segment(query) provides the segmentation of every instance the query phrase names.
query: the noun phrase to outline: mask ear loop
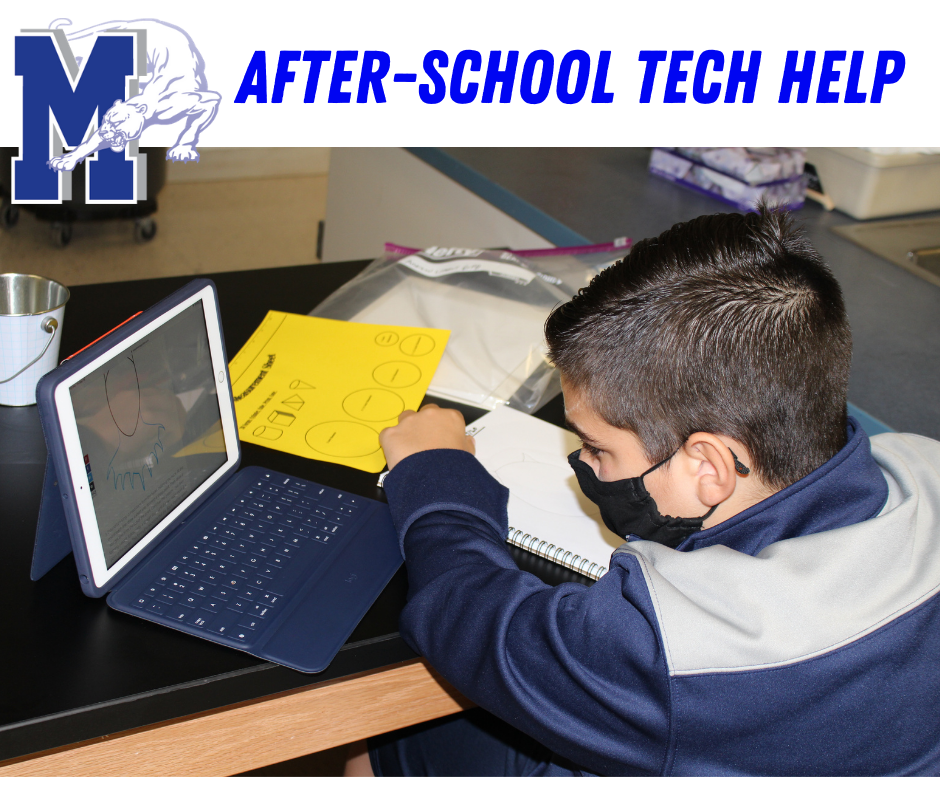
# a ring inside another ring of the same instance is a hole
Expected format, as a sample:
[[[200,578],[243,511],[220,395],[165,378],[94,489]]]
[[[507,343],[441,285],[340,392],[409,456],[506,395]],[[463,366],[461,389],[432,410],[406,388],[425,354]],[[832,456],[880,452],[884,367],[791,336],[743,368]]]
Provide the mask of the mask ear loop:
[[[641,481],[645,476],[667,463],[677,453],[679,448],[668,457],[662,461],[654,465],[645,472],[639,477]],[[713,514],[719,504],[714,504],[700,519],[703,521]]]
[[[751,470],[739,460],[734,451],[727,447],[731,453],[733,458],[735,471],[742,476],[746,476],[750,474]],[[648,474],[662,466],[670,460],[678,451],[678,449],[664,460],[654,465],[641,475],[639,478],[642,479]],[[709,509],[707,513],[700,518],[703,522],[714,513],[718,506],[717,503]]]

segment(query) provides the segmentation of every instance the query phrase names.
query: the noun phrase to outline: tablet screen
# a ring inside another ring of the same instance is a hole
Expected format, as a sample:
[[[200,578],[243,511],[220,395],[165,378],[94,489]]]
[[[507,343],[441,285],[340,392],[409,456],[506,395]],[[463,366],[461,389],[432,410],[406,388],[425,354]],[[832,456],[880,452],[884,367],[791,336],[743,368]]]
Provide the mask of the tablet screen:
[[[198,301],[71,386],[70,394],[105,560],[109,569],[226,462],[227,454],[202,301]]]

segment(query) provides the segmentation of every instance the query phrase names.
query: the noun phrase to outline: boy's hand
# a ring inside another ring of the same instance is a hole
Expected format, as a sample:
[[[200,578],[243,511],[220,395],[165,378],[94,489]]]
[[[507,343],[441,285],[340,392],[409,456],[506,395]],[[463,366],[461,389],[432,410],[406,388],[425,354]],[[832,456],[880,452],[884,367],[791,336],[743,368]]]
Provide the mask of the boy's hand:
[[[456,449],[474,453],[475,445],[473,438],[465,435],[465,420],[458,410],[443,409],[433,404],[427,404],[418,412],[406,410],[400,414],[398,425],[384,429],[380,434],[380,440],[390,471],[398,462],[413,454],[430,449]]]

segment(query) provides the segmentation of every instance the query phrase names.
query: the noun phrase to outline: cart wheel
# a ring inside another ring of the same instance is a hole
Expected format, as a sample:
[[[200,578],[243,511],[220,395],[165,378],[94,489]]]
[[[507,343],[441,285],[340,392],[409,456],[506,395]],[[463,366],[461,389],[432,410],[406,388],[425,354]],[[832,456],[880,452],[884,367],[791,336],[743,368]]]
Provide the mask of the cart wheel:
[[[134,232],[135,240],[139,243],[144,243],[153,239],[156,233],[157,229],[156,223],[153,219],[148,217],[148,218],[139,219],[135,221]]]
[[[4,200],[0,211],[0,228],[7,230],[12,228],[18,223],[19,217],[19,207]]]
[[[72,238],[72,225],[64,222],[53,222],[51,226],[52,238],[53,244],[58,247],[62,248],[68,245]]]

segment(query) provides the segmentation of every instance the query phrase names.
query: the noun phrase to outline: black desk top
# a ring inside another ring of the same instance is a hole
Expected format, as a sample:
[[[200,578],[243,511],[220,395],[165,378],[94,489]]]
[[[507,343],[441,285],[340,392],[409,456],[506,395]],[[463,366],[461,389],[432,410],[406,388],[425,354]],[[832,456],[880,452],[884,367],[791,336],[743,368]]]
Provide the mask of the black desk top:
[[[104,600],[84,597],[70,556],[35,584],[28,579],[46,455],[36,407],[0,407],[0,596],[8,600],[2,623],[0,658],[0,760],[7,759],[253,699],[403,662],[416,656],[397,633],[398,618],[408,588],[404,569],[399,571],[325,672],[309,676],[109,609]],[[304,314],[365,266],[366,261],[213,274],[218,290],[226,342],[230,356],[237,352],[270,309]],[[146,308],[180,287],[189,277],[74,287],[65,317],[60,358],[68,356],[136,312]],[[369,497],[382,497],[374,474],[306,459],[251,444],[243,444],[243,465],[259,465]],[[551,583],[582,579],[569,571],[513,548],[517,563]],[[563,411],[559,397],[538,414],[560,425]],[[469,421],[483,412],[461,408]]]

